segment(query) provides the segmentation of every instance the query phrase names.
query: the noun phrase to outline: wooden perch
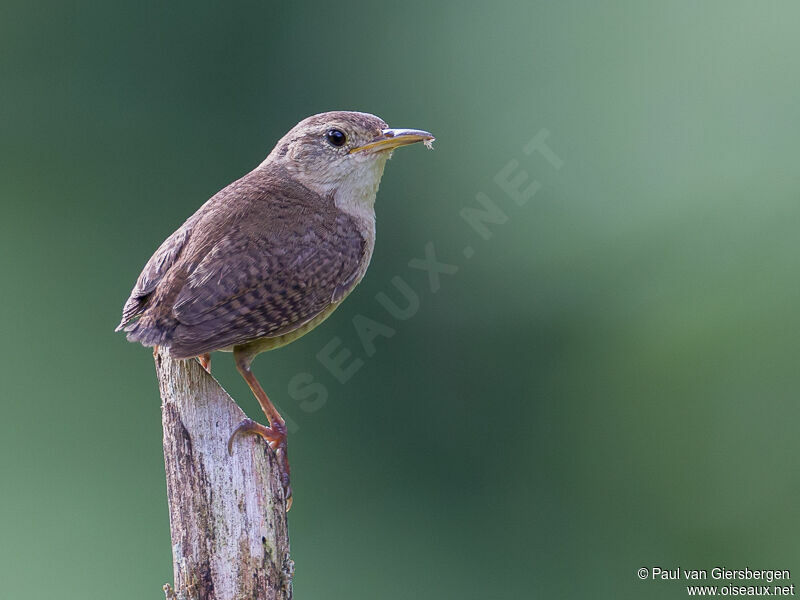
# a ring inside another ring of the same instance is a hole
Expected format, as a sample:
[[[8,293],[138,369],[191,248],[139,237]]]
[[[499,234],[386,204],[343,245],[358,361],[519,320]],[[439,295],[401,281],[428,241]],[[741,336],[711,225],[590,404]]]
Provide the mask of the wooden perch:
[[[274,454],[258,436],[240,436],[235,441],[232,456],[228,454],[226,445],[231,432],[246,415],[222,388],[195,360],[181,361],[172,359],[160,350],[154,355],[162,400],[163,437],[174,569],[174,589],[168,584],[164,587],[168,600],[290,600],[293,563],[290,558],[285,504]]]

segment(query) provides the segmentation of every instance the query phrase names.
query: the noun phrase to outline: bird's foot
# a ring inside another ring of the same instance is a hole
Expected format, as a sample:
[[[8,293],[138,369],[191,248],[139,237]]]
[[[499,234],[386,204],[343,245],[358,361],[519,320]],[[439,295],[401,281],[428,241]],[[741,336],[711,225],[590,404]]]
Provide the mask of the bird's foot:
[[[246,417],[233,431],[228,442],[228,453],[232,455],[233,451],[233,443],[236,437],[243,434],[256,434],[263,438],[275,453],[280,471],[280,477],[286,502],[287,513],[292,506],[292,492],[290,484],[290,469],[288,460],[286,428],[284,424],[274,423],[270,428]]]
[[[208,374],[211,374],[211,357],[210,353],[206,353],[196,357],[198,362]]]

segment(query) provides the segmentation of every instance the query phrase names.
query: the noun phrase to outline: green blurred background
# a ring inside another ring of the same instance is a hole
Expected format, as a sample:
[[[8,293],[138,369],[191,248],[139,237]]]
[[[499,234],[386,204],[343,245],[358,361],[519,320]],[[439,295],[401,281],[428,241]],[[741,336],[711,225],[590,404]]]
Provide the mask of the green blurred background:
[[[258,358],[254,371],[295,426],[290,442],[296,501],[290,516],[296,598],[680,598],[687,594],[677,582],[639,582],[639,566],[799,569],[798,315],[800,68],[799,6],[793,2],[638,2],[376,3],[30,2],[7,0],[0,7],[0,266],[2,270],[0,470],[0,579],[3,598],[157,598],[172,575],[157,388],[150,352],[113,334],[123,302],[143,264],[161,241],[214,192],[257,165],[283,133],[309,113],[352,108],[378,114],[394,126],[431,129],[438,137],[434,153],[418,147],[398,151],[386,171],[378,200],[378,242],[370,271],[358,290],[327,323],[294,345]],[[420,296],[420,310],[408,321],[393,320],[375,300],[400,275]],[[485,241],[458,215],[482,191],[509,216]],[[335,335],[365,365],[342,385],[314,357]],[[525,207],[513,204],[492,179],[512,160],[542,187]],[[432,294],[425,272],[408,267],[430,241],[440,260],[459,266]],[[386,324],[397,332],[367,357],[351,324],[359,313]],[[215,373],[251,416],[262,416],[227,355],[216,356]],[[297,373],[311,373],[329,392],[323,407],[292,400],[288,381]],[[563,165],[559,170],[521,147],[544,128]]]

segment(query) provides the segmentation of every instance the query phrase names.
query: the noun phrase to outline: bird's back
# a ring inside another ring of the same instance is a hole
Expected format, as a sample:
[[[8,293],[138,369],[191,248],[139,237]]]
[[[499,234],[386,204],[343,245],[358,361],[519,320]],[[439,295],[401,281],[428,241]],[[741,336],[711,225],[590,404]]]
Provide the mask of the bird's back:
[[[163,243],[145,266],[123,310],[123,318],[118,329],[124,329],[131,341],[168,347],[173,356],[185,358],[263,338],[281,336],[297,329],[327,311],[357,283],[369,258],[364,238],[356,222],[346,213],[337,209],[332,197],[324,197],[299,184],[280,168],[265,164],[217,193]]]

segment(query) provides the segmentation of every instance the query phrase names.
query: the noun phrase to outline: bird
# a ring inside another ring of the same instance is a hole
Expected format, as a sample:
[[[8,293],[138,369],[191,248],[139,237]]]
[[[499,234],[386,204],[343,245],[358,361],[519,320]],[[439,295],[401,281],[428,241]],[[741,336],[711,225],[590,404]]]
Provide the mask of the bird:
[[[158,247],[143,269],[123,307],[121,320],[115,331],[124,331],[129,341],[163,350],[175,359],[196,359],[210,374],[211,352],[232,352],[235,365],[257,399],[268,421],[268,426],[246,418],[229,434],[228,452],[239,434],[256,434],[264,438],[277,457],[287,511],[292,502],[285,422],[252,372],[251,364],[257,355],[295,341],[325,321],[364,277],[373,253],[376,233],[375,199],[387,160],[397,147],[422,142],[431,149],[434,136],[425,130],[391,128],[380,118],[367,112],[331,111],[307,117],[287,132],[257,167],[210,198]]]

